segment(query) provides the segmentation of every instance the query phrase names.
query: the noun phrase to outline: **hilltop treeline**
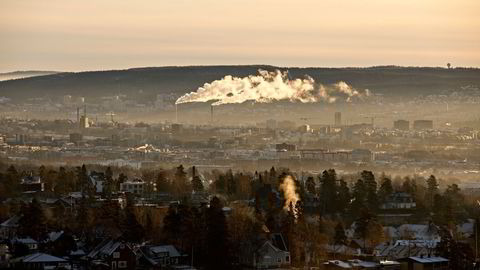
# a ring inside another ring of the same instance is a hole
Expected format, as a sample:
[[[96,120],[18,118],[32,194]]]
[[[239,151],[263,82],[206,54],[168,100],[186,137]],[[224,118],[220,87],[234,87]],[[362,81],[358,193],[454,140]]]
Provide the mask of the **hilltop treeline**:
[[[291,78],[302,77],[306,75],[313,77],[316,81],[326,84],[344,81],[358,89],[370,89],[379,94],[394,96],[398,96],[440,94],[445,90],[457,89],[462,86],[471,85],[480,85],[480,70],[472,68],[457,68],[453,69],[439,68],[405,67],[389,66],[365,68],[314,68],[280,67],[260,65],[252,65],[250,66],[204,66],[136,68],[124,70],[95,71],[72,73],[62,73],[0,82],[0,88],[2,95],[10,98],[15,102],[20,102],[28,98],[45,97],[57,98],[66,95],[80,95],[94,99],[103,96],[123,94],[147,101],[159,93],[174,93],[183,94],[194,90],[206,83],[229,75],[242,77],[257,74],[258,69],[275,70],[275,69],[288,70]]]

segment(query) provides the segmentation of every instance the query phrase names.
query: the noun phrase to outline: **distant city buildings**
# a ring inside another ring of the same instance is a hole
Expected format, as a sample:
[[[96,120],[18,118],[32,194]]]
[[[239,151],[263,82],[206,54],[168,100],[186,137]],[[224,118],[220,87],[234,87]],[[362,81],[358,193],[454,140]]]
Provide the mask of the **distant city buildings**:
[[[433,129],[433,120],[415,120],[413,124],[413,129],[418,130],[422,130]]]
[[[334,122],[335,126],[340,126],[342,125],[342,121],[341,112],[335,112],[334,117]]]
[[[394,129],[400,130],[407,131],[410,129],[410,125],[409,121],[405,120],[397,120],[395,121],[394,122]]]

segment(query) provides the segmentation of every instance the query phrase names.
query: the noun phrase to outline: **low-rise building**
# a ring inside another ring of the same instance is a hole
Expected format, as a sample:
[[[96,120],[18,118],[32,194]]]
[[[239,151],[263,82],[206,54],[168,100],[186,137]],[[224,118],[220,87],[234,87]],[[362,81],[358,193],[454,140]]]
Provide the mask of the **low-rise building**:
[[[174,246],[170,245],[159,245],[157,246],[143,246],[139,248],[139,264],[145,266],[146,268],[151,267],[161,269],[177,265],[181,263],[182,256]]]
[[[387,197],[385,202],[379,207],[382,209],[411,209],[416,207],[416,203],[414,199],[410,194],[403,192],[396,192],[391,194]]]
[[[13,259],[9,262],[12,269],[60,269],[58,268],[66,269],[66,267],[69,267],[69,263],[67,260],[47,254],[43,253],[35,253]]]
[[[135,194],[143,194],[145,190],[145,183],[143,180],[139,179],[135,179],[135,180],[125,182],[120,184],[120,191]]]
[[[39,176],[38,176],[29,175],[22,178],[21,183],[22,191],[27,193],[38,192],[42,192],[45,190],[45,186],[42,180]]]
[[[450,269],[448,265],[449,261],[448,259],[442,257],[432,256],[419,256],[417,257],[409,257],[404,259],[398,260],[400,261],[402,265],[401,270],[406,269],[404,270],[412,269],[425,270],[429,269],[442,270]]]
[[[121,238],[116,239],[107,239],[102,242],[89,253],[86,257],[89,261],[91,265],[95,265],[99,263],[103,264],[108,265],[109,269],[135,269],[136,265],[136,255],[135,253],[128,243]]]

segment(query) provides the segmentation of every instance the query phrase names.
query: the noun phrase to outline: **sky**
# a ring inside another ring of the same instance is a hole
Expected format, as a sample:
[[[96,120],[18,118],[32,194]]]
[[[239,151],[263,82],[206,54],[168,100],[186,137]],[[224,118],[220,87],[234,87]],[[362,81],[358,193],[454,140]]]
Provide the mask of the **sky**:
[[[448,61],[454,66],[480,67],[480,0],[275,0],[102,0],[84,0],[80,1],[58,0],[1,0],[0,5],[0,72],[20,70],[82,71],[89,70],[121,69],[147,66],[241,64],[268,64],[286,67],[292,66],[339,67],[351,66],[360,67],[381,65],[424,66],[445,66]]]

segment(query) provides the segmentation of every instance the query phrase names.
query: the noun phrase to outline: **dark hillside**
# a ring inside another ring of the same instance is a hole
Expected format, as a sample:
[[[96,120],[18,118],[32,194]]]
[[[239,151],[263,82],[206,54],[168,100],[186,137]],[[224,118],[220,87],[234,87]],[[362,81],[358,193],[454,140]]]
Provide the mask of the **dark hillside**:
[[[119,94],[135,95],[140,89],[147,95],[153,95],[163,92],[174,92],[183,93],[192,91],[205,83],[221,78],[226,75],[241,76],[256,74],[258,69],[274,70],[278,67],[254,65],[251,66],[206,66],[137,68],[125,70],[97,71],[70,73],[62,73],[0,82],[1,95],[17,101],[32,97],[45,96],[60,97],[67,94],[84,96],[90,98]],[[279,68],[283,70],[289,69],[290,78],[301,77],[307,74],[313,77],[316,81],[324,83],[333,83],[339,81],[344,81],[356,88],[363,89],[367,88],[379,93],[390,96],[439,94],[446,90],[455,89],[467,85],[480,85],[480,69],[468,69],[460,68],[454,69],[432,68],[400,67],[389,66],[385,67],[357,68]]]

